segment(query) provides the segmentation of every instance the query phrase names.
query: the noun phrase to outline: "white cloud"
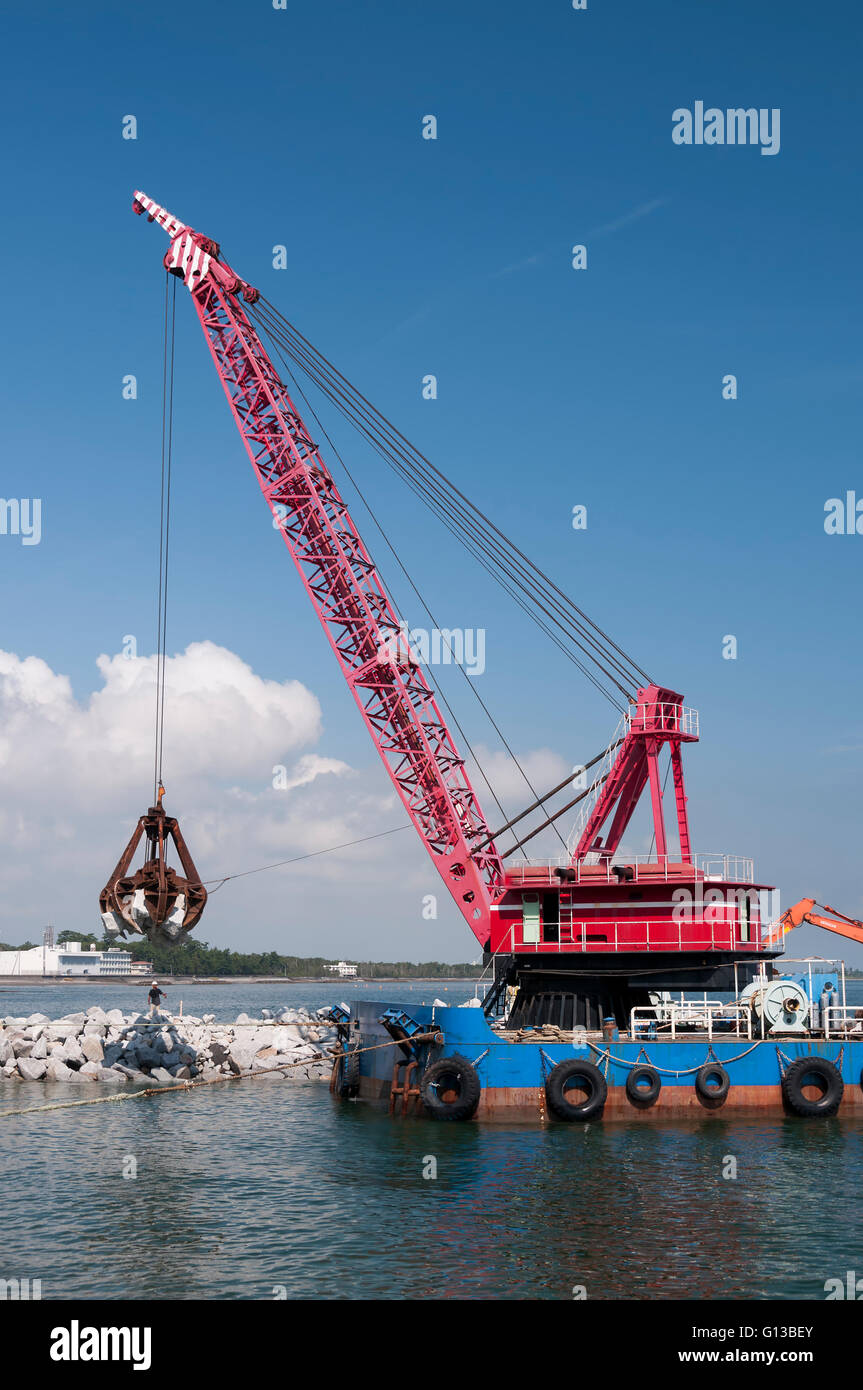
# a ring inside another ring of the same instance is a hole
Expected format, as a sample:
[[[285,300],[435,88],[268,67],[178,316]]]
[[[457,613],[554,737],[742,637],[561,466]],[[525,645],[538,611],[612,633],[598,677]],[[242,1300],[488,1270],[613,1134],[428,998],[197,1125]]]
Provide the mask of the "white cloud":
[[[167,659],[164,766],[173,779],[206,777],[267,779],[272,764],[296,749],[317,740],[321,731],[320,706],[315,696],[298,681],[279,682],[262,678],[235,654],[210,642],[191,643],[184,653]],[[136,768],[146,769],[151,758],[154,717],[155,657],[128,659],[117,655],[99,657],[96,664],[105,683],[81,713],[88,732],[118,755],[128,757]]]
[[[87,927],[96,925],[96,900],[137,819],[152,800],[155,705],[155,657],[100,656],[96,663],[103,684],[90,697],[77,701],[68,678],[54,672],[43,660],[0,651],[0,775],[4,792],[0,804],[0,837],[5,889],[0,913],[9,924],[29,917],[32,909],[59,923],[64,910],[86,912]],[[198,642],[167,661],[164,771],[167,809],[179,817],[200,872],[218,874],[229,854],[232,869],[321,845],[333,833],[345,840],[361,835],[362,795],[345,804],[341,792],[336,815],[327,804],[334,794],[321,786],[350,779],[351,769],[342,760],[301,751],[322,736],[319,700],[299,680],[266,680],[233,653],[210,642]],[[287,767],[286,791],[273,790],[273,767]],[[81,920],[61,924],[81,929]],[[2,935],[17,936],[11,924]]]
[[[530,784],[535,789],[536,797],[510,757],[504,750],[490,750],[482,744],[474,745],[477,759],[495,792],[504,803],[514,802],[514,812],[526,806],[558,784],[571,772],[575,775],[572,764],[559,754],[548,748],[542,748],[525,752],[515,750],[518,761]],[[493,803],[485,782],[473,764],[470,769],[471,779],[487,815],[493,816]],[[561,794],[553,800],[555,806],[563,803]]]
[[[667,204],[668,198],[657,198],[637,206],[616,219],[593,229],[587,234],[589,238],[595,240],[603,236],[613,233],[622,228],[640,220]]]
[[[149,796],[153,778],[153,745],[155,714],[155,658],[99,657],[96,663],[104,684],[84,702],[77,702],[67,677],[55,674],[42,659],[0,652],[0,769],[7,806],[48,808],[44,785],[49,781],[53,794],[79,791],[85,804],[124,806]],[[178,789],[216,780],[249,779],[262,784],[270,782],[272,765],[321,736],[321,714],[317,698],[298,681],[277,682],[259,677],[238,656],[210,642],[198,642],[167,661],[164,772]],[[305,781],[310,777],[311,763],[304,771]]]
[[[315,855],[291,866],[237,879],[214,893],[195,935],[239,950],[278,949],[287,953],[391,959],[470,959],[477,949],[413,829],[370,839],[407,822],[407,815],[357,720],[355,742],[362,764],[356,769],[326,752],[319,701],[299,680],[266,680],[232,651],[200,641],[167,661],[165,755],[166,809],[177,816],[202,878],[214,880],[305,855]],[[155,659],[102,655],[96,662],[101,684],[95,692],[78,700],[67,677],[53,671],[44,660],[0,652],[0,862],[4,891],[0,904],[0,941],[40,940],[42,926],[98,932],[97,897],[152,795]],[[500,794],[518,807],[533,798],[506,754],[482,747],[478,752]],[[526,752],[520,760],[540,793],[567,775],[567,761],[547,748]],[[438,895],[440,920],[423,918],[423,895]],[[489,816],[495,810],[479,776],[474,782]],[[283,788],[273,786],[274,768],[284,767]],[[364,843],[323,855],[317,852],[360,840]]]

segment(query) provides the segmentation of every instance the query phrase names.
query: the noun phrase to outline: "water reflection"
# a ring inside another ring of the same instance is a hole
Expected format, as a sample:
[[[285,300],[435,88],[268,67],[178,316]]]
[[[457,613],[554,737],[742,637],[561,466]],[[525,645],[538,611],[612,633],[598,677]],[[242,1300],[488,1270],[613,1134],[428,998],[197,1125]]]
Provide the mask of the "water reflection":
[[[581,1284],[591,1299],[824,1298],[824,1281],[862,1267],[855,1187],[863,1156],[860,1121],[732,1120],[717,1116],[682,1123],[495,1127],[393,1119],[364,1104],[338,1104],[320,1083],[274,1082],[178,1091],[145,1100],[12,1117],[0,1121],[2,1276],[42,1278],[44,1297],[271,1298],[277,1286],[300,1298],[369,1298],[570,1299]],[[1,1106],[34,1104],[34,1088],[4,1083]],[[122,1177],[125,1157],[137,1159],[137,1178]],[[437,1178],[423,1178],[429,1156],[437,1161]],[[723,1178],[729,1156],[737,1162],[737,1178]]]

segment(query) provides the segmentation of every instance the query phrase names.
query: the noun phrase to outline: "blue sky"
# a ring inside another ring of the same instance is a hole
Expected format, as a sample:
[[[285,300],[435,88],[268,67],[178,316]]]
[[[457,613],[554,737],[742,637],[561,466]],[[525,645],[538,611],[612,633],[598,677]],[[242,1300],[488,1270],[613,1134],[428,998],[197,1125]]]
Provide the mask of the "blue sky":
[[[13,69],[6,82],[4,496],[43,498],[43,539],[37,547],[0,537],[5,622],[0,646],[68,675],[80,701],[102,684],[94,661],[132,633],[150,651],[154,624],[164,234],[130,213],[136,186],[221,244],[229,263],[259,288],[655,677],[702,711],[702,741],[687,758],[694,844],[754,855],[759,879],[861,916],[859,794],[863,741],[859,612],[863,536],[825,536],[824,502],[862,485],[859,428],[859,11],[850,4],[764,6],[591,1],[583,13],[564,0],[524,3],[289,0],[287,9],[212,1],[206,6],[47,5],[6,16]],[[320,753],[347,762],[384,795],[384,779],[255,486],[185,292],[178,300],[175,522],[169,648],[207,639],[232,650],[267,680],[300,679],[322,702]],[[616,723],[612,711],[395,483],[337,421],[332,431],[445,625],[486,629],[487,664],[480,691],[519,752],[547,748],[574,764],[598,751]],[[465,958],[473,943],[454,912],[406,938],[394,904],[364,916],[362,949],[334,906],[321,909],[323,951]],[[781,109],[781,150],[674,145],[671,112],[695,103]],[[261,900],[254,945],[295,945]],[[495,738],[445,673],[472,737],[494,749]],[[215,906],[204,935],[241,945],[236,919]],[[833,950],[830,937],[799,932],[794,949]],[[231,868],[262,862],[257,847],[236,843]],[[106,874],[126,834],[119,824],[102,849]],[[571,269],[572,244],[588,245],[588,270]],[[138,376],[139,400],[121,399],[124,374]],[[570,527],[573,505],[588,506],[587,531]],[[739,399],[722,400],[724,374],[738,376]],[[438,140],[420,138],[425,114],[437,115]],[[438,400],[421,399],[425,374],[438,376]],[[721,659],[724,635],[738,637],[738,660]],[[288,246],[288,269],[272,269],[273,245]],[[137,116],[138,139],[120,138],[124,115]],[[424,876],[421,852],[400,849]],[[400,822],[396,807],[369,829]],[[373,554],[382,550],[359,508]]]

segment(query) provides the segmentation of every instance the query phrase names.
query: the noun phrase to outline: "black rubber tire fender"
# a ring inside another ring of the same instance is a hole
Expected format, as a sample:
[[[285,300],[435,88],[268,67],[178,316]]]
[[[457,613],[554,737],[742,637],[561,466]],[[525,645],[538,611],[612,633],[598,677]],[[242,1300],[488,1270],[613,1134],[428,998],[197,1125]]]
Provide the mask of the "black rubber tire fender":
[[[782,1094],[789,1108],[799,1116],[807,1118],[832,1117],[837,1113],[844,1094],[844,1083],[836,1064],[826,1059],[813,1054],[798,1058],[787,1067],[782,1080]],[[804,1087],[811,1083],[808,1078],[818,1078],[817,1084],[822,1084],[824,1089],[820,1098],[813,1100],[804,1095]]]
[[[606,1080],[599,1068],[591,1062],[574,1059],[569,1059],[557,1064],[548,1075],[545,1087],[548,1106],[557,1118],[569,1122],[591,1120],[600,1114],[606,1101],[608,1088]],[[587,1098],[577,1105],[566,1098],[569,1082],[579,1082],[579,1088],[587,1091]]]
[[[469,1060],[458,1053],[437,1059],[425,1068],[420,1085],[421,1098],[427,1114],[432,1118],[451,1121],[458,1121],[470,1119],[476,1110],[481,1094],[481,1084],[477,1070]]]
[[[659,1072],[651,1065],[644,1063],[639,1063],[630,1070],[625,1083],[626,1094],[631,1103],[639,1107],[647,1107],[655,1104],[659,1097],[662,1087],[662,1082]]]
[[[338,1095],[343,1098],[354,1098],[359,1094],[360,1072],[359,1043],[354,1043],[341,1053],[338,1060],[339,1066],[336,1087]]]
[[[698,1095],[701,1100],[709,1103],[718,1104],[726,1099],[730,1089],[730,1078],[724,1067],[719,1062],[707,1062],[698,1070],[695,1080],[695,1088]]]

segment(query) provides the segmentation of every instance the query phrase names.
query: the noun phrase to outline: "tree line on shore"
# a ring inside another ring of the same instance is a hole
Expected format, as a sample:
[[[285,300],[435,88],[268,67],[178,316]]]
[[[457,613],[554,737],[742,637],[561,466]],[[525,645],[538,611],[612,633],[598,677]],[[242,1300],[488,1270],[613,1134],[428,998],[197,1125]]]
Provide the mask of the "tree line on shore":
[[[177,946],[158,945],[144,940],[120,942],[122,949],[130,952],[135,960],[152,962],[154,973],[187,976],[265,975],[291,977],[325,977],[331,973],[325,967],[336,962],[322,957],[305,958],[271,951],[247,953],[211,946],[205,941],[190,939],[187,943]],[[359,976],[365,979],[384,978],[407,979],[434,978],[475,979],[480,973],[479,965],[467,963],[421,962],[378,962],[353,960]],[[99,938],[91,934],[63,931],[57,937],[58,947],[72,941],[81,942],[84,952],[95,946],[99,951],[118,945],[107,937]],[[0,952],[30,949],[38,943],[26,941],[17,947],[0,942]]]

